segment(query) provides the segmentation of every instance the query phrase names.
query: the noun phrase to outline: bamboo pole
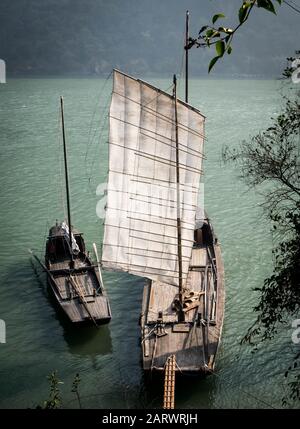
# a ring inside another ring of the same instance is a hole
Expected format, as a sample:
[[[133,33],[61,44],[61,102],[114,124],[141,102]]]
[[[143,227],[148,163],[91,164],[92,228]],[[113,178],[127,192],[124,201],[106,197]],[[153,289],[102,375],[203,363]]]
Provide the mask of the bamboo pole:
[[[180,308],[178,312],[178,318],[179,322],[183,322],[185,320],[185,316],[183,310],[183,295],[182,272],[182,254],[181,231],[181,222],[180,211],[181,207],[180,196],[180,179],[179,156],[179,152],[178,129],[178,120],[177,97],[177,80],[175,74],[173,79],[174,87],[173,94],[175,103],[175,126],[176,148],[176,182],[177,204],[177,244],[178,260],[179,282],[179,298]]]
[[[188,70],[188,55],[189,49],[188,51],[189,35],[189,11],[186,11],[186,23],[185,42],[185,100],[187,104],[188,102]]]
[[[60,99],[61,111],[62,131],[63,143],[64,158],[65,178],[66,192],[67,206],[68,218],[69,240],[70,252],[71,256],[71,260],[70,267],[74,269],[74,264],[72,246],[72,234],[71,219],[70,198],[69,186],[68,171],[67,157],[66,138],[65,134],[64,113],[64,105],[63,98],[61,95]]]
[[[82,303],[90,318],[92,320],[96,327],[98,327],[98,325],[95,319],[91,313],[88,307],[88,303],[86,301],[84,297],[84,293],[83,293],[81,285],[77,282],[76,278],[72,276],[70,276],[69,281],[71,285],[75,291],[77,293],[78,297]]]

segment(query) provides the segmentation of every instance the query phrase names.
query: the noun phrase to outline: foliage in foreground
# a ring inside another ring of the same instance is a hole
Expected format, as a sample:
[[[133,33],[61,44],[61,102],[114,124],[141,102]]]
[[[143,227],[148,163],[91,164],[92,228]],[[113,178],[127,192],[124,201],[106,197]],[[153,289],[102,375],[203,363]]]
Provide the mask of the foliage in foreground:
[[[269,12],[276,14],[276,3],[278,7],[282,4],[282,0],[277,0],[273,1],[269,0],[244,0],[241,5],[238,11],[238,17],[239,23],[234,28],[230,28],[223,26],[217,26],[215,23],[226,16],[222,13],[217,13],[212,18],[212,25],[205,25],[200,30],[197,38],[189,38],[188,44],[185,49],[189,49],[194,46],[198,47],[209,47],[213,44],[215,46],[216,56],[211,60],[208,69],[209,73],[218,60],[223,57],[225,53],[231,54],[232,50],[232,41],[237,31],[246,23],[252,12],[254,7],[261,8]]]
[[[239,166],[241,173],[241,178],[251,187],[259,190],[264,189],[264,207],[273,227],[273,236],[277,243],[273,251],[274,267],[272,275],[265,279],[263,286],[255,289],[260,294],[258,303],[254,308],[257,318],[244,337],[243,342],[260,343],[273,338],[278,332],[279,327],[294,319],[298,319],[300,312],[300,146],[300,107],[299,94],[293,98],[285,98],[285,105],[281,114],[273,120],[273,124],[265,131],[255,136],[249,141],[243,142],[237,150],[232,150],[227,147],[223,152],[223,161],[228,162],[234,162]],[[283,405],[287,405],[291,401],[300,400],[300,353],[296,352],[293,363],[289,367],[285,375],[289,379],[290,394],[283,399]]]
[[[62,408],[63,403],[62,398],[61,392],[59,386],[64,383],[59,379],[57,371],[52,371],[47,378],[49,382],[49,395],[47,399],[43,401],[42,405],[39,405],[35,408],[40,409],[55,409]],[[82,408],[81,403],[79,392],[79,385],[81,380],[78,373],[76,374],[72,384],[71,392],[75,394],[80,408]]]

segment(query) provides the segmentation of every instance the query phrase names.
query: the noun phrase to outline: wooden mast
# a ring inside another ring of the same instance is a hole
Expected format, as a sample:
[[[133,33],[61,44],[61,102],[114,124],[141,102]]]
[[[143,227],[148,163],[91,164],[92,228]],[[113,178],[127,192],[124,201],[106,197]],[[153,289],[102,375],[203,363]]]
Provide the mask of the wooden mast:
[[[61,95],[60,99],[61,109],[62,132],[63,142],[64,156],[65,178],[66,189],[67,207],[68,220],[69,236],[69,243],[71,256],[71,260],[70,267],[73,268],[74,264],[72,246],[72,237],[71,216],[70,204],[69,185],[68,174],[67,155],[66,140],[65,135],[64,114],[64,107],[63,98]]]
[[[189,36],[189,11],[186,11],[186,23],[185,42],[185,102],[188,103],[188,56],[189,48],[188,50]]]
[[[178,317],[180,323],[185,320],[183,309],[183,295],[182,272],[182,255],[181,232],[180,203],[180,182],[179,159],[179,153],[178,130],[178,123],[177,100],[177,82],[176,75],[174,75],[174,88],[175,110],[176,148],[176,171],[177,205],[177,241],[178,253],[179,287],[179,299],[180,307]],[[188,50],[189,28],[189,11],[186,11],[186,17],[185,40],[185,101],[188,102]]]
[[[177,246],[178,260],[179,282],[179,298],[180,308],[178,314],[179,323],[180,322],[184,321],[183,302],[183,295],[182,272],[182,255],[181,232],[181,223],[180,210],[181,206],[180,197],[180,181],[179,158],[179,151],[178,128],[178,120],[177,97],[177,79],[175,74],[173,80],[174,86],[173,93],[175,108],[175,129],[176,151],[176,182],[177,204]]]

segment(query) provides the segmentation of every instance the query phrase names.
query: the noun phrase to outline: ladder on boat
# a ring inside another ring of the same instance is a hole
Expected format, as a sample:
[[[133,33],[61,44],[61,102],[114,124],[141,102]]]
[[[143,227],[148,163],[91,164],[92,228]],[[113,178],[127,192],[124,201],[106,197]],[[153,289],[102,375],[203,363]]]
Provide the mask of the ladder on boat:
[[[170,355],[167,359],[165,366],[164,390],[164,399],[163,408],[166,409],[174,409],[175,405],[175,372],[176,362],[175,355]]]

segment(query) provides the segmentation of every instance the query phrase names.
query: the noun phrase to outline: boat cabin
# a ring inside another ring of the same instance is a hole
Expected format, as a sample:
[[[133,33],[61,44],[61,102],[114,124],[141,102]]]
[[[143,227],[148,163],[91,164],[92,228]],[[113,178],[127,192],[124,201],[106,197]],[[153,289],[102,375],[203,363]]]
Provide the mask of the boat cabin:
[[[208,246],[212,246],[215,244],[214,241],[214,236],[212,228],[210,224],[207,220],[204,220],[201,227],[194,230],[194,247]]]
[[[46,246],[46,256],[49,258],[50,262],[54,262],[55,260],[69,258],[71,259],[69,243],[64,231],[60,225],[56,225],[49,230],[49,234]],[[72,233],[75,239],[81,253],[85,253],[85,245],[83,237],[83,234],[76,230],[72,230]]]

